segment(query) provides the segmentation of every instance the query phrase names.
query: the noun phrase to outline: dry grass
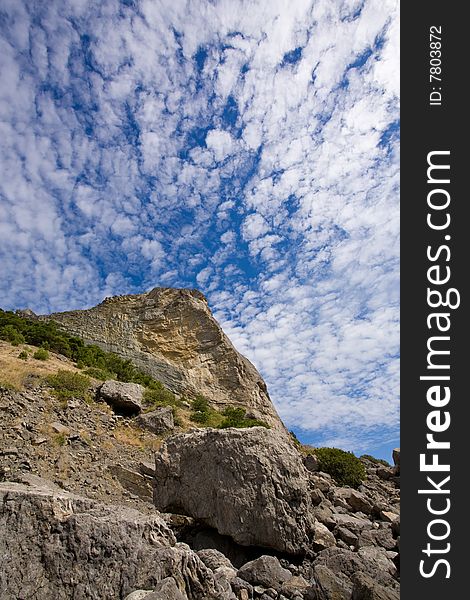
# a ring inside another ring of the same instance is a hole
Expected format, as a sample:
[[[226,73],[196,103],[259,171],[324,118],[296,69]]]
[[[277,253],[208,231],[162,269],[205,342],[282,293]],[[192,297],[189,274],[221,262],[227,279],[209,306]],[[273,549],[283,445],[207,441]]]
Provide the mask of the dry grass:
[[[48,361],[41,361],[32,358],[32,354],[37,350],[37,347],[25,344],[15,347],[7,342],[0,340],[0,371],[1,375],[0,384],[18,390],[24,389],[25,382],[32,378],[42,378],[48,375],[57,373],[58,370],[69,370],[75,372],[79,372],[72,362],[66,359],[60,359],[55,353],[50,353]],[[22,350],[29,350],[31,354],[27,360],[19,359],[18,356]]]
[[[114,430],[113,435],[114,439],[119,443],[127,446],[131,446],[143,450],[151,450],[156,451],[162,445],[162,440],[149,435],[145,432],[132,426],[120,425]]]

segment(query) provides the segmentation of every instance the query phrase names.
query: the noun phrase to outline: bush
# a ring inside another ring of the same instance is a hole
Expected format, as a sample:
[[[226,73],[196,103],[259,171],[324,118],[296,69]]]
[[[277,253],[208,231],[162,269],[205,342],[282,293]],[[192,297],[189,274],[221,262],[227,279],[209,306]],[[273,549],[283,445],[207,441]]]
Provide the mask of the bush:
[[[222,414],[225,418],[219,426],[221,428],[235,427],[236,428],[246,428],[258,426],[269,427],[266,423],[260,420],[246,417],[246,410],[241,407],[227,407],[223,410]]]
[[[376,458],[371,455],[366,454],[362,455],[361,455],[360,459],[364,459],[374,463],[374,464],[381,465],[388,467],[391,467],[390,463],[383,459]]]
[[[25,338],[21,332],[17,328],[10,324],[3,326],[0,332],[0,337],[5,340],[9,342],[14,346],[18,346],[25,342]]]
[[[105,370],[94,367],[91,367],[84,370],[84,374],[99,380],[104,381],[108,380],[113,378],[113,374],[112,374]]]
[[[153,408],[159,406],[177,406],[177,401],[175,395],[169,390],[159,381],[155,381],[153,386],[151,388],[147,388],[144,393],[144,403],[148,405]]]
[[[20,352],[18,356],[19,359],[26,360],[28,359],[28,352],[24,350]]]
[[[60,370],[56,374],[47,376],[46,381],[49,386],[53,388],[55,395],[61,399],[66,399],[76,397],[84,397],[90,385],[90,379],[86,376],[79,373],[64,370]]]
[[[39,360],[44,361],[48,360],[49,356],[49,352],[45,349],[44,348],[40,348],[33,354],[33,358]]]
[[[319,462],[319,469],[324,472],[330,474],[336,481],[339,485],[357,488],[366,477],[365,467],[355,455],[337,448],[316,448],[315,453]]]

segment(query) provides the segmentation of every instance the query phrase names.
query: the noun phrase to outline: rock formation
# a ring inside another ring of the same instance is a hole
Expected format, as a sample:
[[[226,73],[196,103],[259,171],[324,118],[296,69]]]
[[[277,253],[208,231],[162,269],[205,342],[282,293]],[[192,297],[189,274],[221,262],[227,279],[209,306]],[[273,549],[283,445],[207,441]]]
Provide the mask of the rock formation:
[[[200,393],[218,408],[235,405],[245,407],[249,415],[266,422],[275,429],[285,430],[270,400],[265,383],[253,365],[244,357],[237,352],[212,315],[204,296],[196,290],[165,288],[155,288],[147,293],[109,298],[94,308],[54,314],[40,318],[55,320],[72,333],[107,350],[129,359],[146,373],[161,381],[174,392],[192,397]]]
[[[221,534],[228,535],[241,545],[263,546],[291,554],[301,554],[306,548],[313,529],[313,515],[309,489],[308,473],[297,450],[281,433],[261,427],[256,427],[249,429],[206,429],[173,436],[166,441],[156,457],[154,501],[159,510],[185,514],[201,520],[213,527]]]
[[[137,588],[158,589],[159,583],[170,577],[183,598],[221,600],[230,598],[216,582],[213,574],[185,544],[177,544],[171,531],[158,513],[151,516],[143,515],[136,511],[115,506],[98,504],[86,498],[67,493],[46,483],[30,486],[9,482],[0,484],[0,530],[9,534],[0,536],[0,554],[3,558],[0,573],[0,598],[65,599],[83,600],[87,599],[122,598]]]

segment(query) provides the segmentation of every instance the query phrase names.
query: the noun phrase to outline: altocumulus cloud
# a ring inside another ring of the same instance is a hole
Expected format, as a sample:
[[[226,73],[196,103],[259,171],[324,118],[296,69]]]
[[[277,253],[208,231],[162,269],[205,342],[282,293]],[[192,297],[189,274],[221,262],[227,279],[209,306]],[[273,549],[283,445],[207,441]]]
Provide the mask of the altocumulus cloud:
[[[47,3],[3,0],[0,10],[0,108],[1,198],[0,233],[2,307],[30,307],[39,312],[91,306],[107,295],[136,292],[159,285],[200,286],[234,344],[260,368],[283,420],[305,440],[363,451],[396,441],[398,432],[398,6],[396,0],[329,0],[259,1],[51,0]]]

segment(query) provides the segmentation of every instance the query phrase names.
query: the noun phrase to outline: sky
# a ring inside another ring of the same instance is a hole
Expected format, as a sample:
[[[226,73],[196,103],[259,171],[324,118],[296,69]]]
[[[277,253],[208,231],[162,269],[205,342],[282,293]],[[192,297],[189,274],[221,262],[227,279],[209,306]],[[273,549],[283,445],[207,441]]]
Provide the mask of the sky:
[[[41,313],[91,307],[110,295],[137,293],[161,286],[198,288],[207,296],[210,308],[238,350],[253,362],[263,376],[280,416],[303,442],[371,454],[390,460],[392,448],[399,445],[399,15],[398,0],[100,0],[1,0],[0,17],[0,304],[4,309],[29,308]]]

